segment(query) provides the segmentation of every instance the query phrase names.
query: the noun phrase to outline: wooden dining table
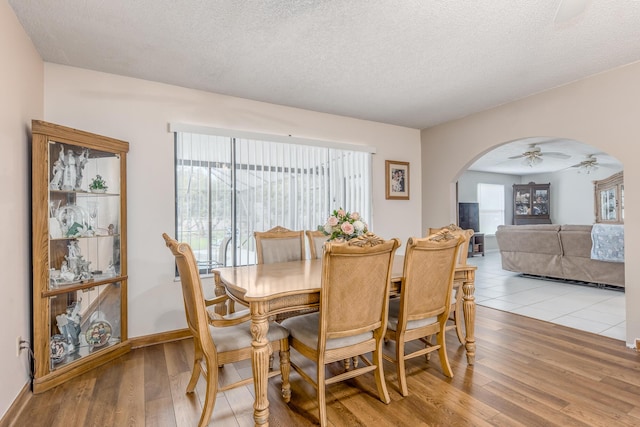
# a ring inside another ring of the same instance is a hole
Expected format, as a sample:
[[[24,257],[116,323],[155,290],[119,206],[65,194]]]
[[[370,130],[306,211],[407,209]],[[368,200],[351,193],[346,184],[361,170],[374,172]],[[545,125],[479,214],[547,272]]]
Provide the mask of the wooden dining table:
[[[267,393],[270,354],[271,350],[267,336],[269,319],[279,314],[318,308],[320,297],[322,259],[278,263],[216,268],[213,271],[216,295],[227,294],[232,300],[249,307],[251,315],[252,353],[252,367],[255,391],[254,418],[256,426],[268,426],[269,408]],[[471,265],[456,265],[454,281],[460,285],[463,292],[463,307],[465,330],[465,347],[468,365],[474,364],[476,344],[474,335],[475,317],[475,272],[478,267]],[[404,257],[395,255],[391,276],[391,295],[399,295],[402,282]],[[215,309],[220,314],[226,314],[227,306],[220,306]]]

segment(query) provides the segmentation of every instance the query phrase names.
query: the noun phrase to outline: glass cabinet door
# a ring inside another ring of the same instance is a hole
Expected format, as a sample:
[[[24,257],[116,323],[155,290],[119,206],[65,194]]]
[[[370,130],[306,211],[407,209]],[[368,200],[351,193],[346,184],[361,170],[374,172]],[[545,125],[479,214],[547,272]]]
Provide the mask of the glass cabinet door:
[[[616,223],[620,224],[624,222],[624,193],[623,172],[620,172],[602,180],[594,181],[595,197],[596,209],[595,207],[596,218],[595,223]]]
[[[116,153],[76,146],[49,140],[49,162],[51,166],[49,185],[49,273],[50,365],[52,371],[120,341],[121,294],[120,283],[116,281],[121,274],[120,233],[120,156]]]
[[[549,211],[548,190],[544,189],[536,189],[534,192],[534,197],[532,203],[531,215],[548,215]]]

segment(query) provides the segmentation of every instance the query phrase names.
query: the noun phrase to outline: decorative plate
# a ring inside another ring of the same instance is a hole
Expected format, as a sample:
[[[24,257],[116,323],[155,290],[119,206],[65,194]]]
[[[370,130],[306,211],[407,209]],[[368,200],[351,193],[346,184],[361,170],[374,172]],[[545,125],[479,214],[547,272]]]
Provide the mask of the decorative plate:
[[[50,358],[53,363],[58,363],[62,361],[66,357],[67,353],[67,344],[65,339],[63,335],[59,334],[54,334],[50,339]]]
[[[89,345],[95,347],[99,347],[107,344],[112,334],[112,326],[108,321],[101,319],[91,322],[88,328],[85,333],[85,339]]]

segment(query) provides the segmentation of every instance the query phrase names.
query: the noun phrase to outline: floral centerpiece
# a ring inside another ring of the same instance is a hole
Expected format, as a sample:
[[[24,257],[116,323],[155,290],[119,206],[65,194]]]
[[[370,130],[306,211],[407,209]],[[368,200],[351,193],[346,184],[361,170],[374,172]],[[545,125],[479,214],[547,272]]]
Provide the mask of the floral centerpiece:
[[[317,227],[322,231],[329,236],[329,240],[349,240],[364,234],[368,232],[367,226],[365,222],[363,222],[358,212],[349,212],[341,208],[333,211],[323,226]]]

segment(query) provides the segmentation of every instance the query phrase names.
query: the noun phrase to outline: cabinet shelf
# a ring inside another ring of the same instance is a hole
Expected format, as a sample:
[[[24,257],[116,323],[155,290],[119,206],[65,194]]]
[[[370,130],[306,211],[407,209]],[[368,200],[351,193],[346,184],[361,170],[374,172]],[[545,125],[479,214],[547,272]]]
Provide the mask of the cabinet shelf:
[[[130,347],[127,334],[127,301],[126,166],[126,155],[130,146],[126,142],[41,121],[33,120],[32,133],[33,279],[33,350],[34,360],[33,393],[40,393],[126,353]],[[89,183],[99,175],[107,183],[109,192],[89,192]]]
[[[115,277],[92,279],[73,283],[59,284],[58,287],[47,290],[42,292],[41,297],[45,298],[63,294],[73,291],[80,291],[90,289],[94,287],[117,282],[121,282],[127,280],[129,276],[113,276]]]

